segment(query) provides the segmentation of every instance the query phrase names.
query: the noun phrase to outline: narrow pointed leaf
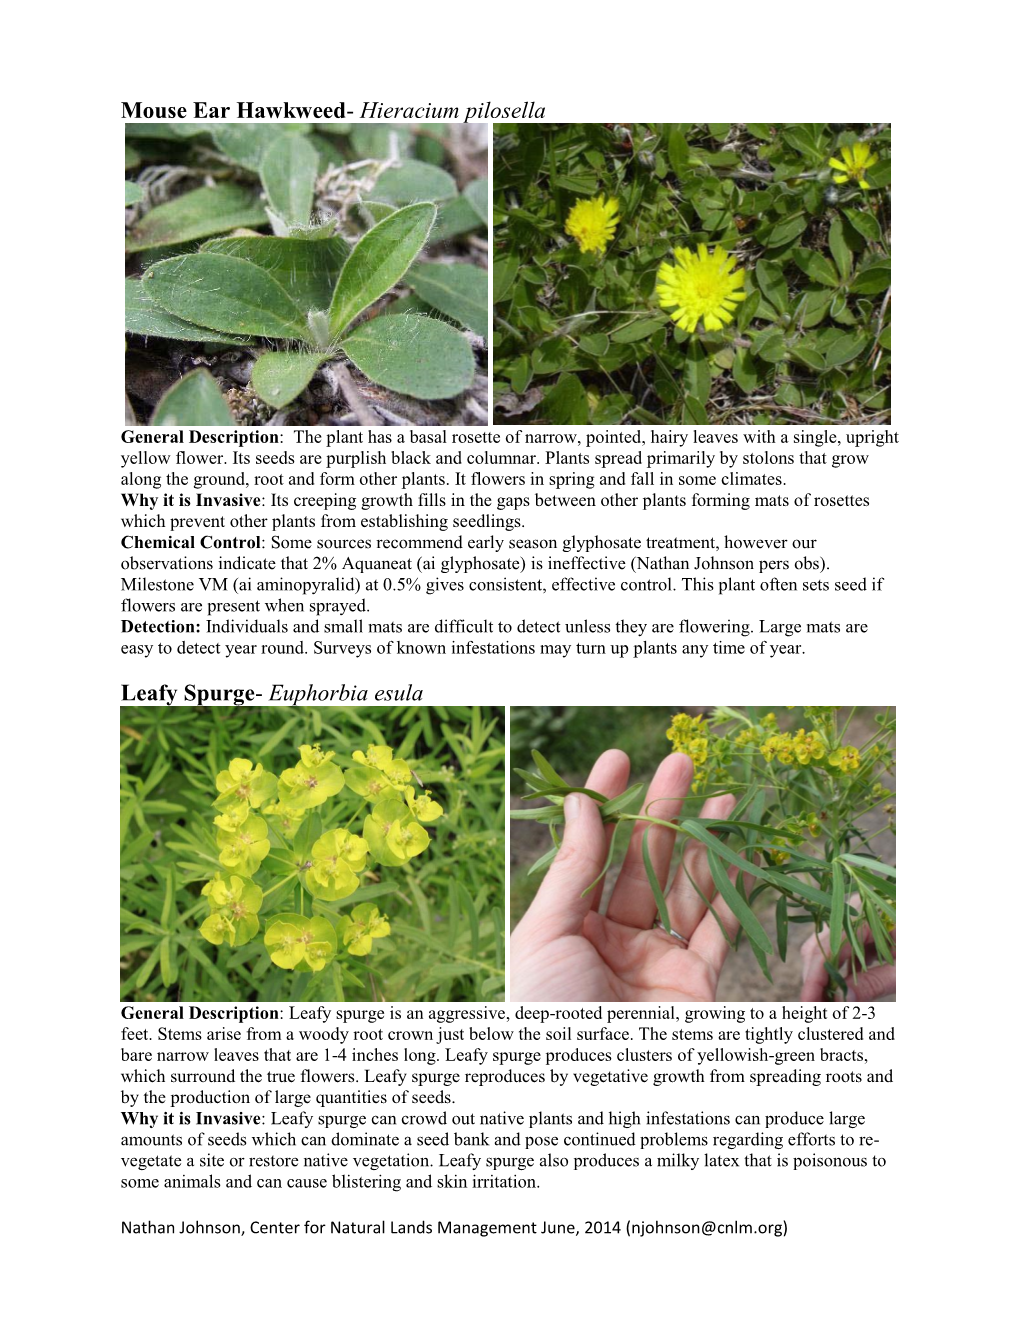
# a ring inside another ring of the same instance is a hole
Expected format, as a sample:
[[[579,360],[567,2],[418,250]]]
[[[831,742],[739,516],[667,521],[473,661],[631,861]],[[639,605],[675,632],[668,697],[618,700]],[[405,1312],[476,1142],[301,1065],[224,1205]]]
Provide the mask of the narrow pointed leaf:
[[[157,304],[173,315],[232,334],[304,339],[307,328],[306,316],[281,285],[261,267],[235,257],[202,252],[155,263],[145,274],[142,285]]]
[[[138,184],[128,179],[125,184],[126,193],[125,196],[125,206],[129,206],[141,200],[144,196],[144,191]]]
[[[418,263],[404,276],[404,282],[434,308],[484,338],[488,336],[488,276],[484,270],[469,264]]]
[[[187,242],[226,232],[239,227],[266,225],[265,207],[251,191],[232,184],[224,184],[211,187],[201,187],[150,210],[128,234],[126,246],[128,252],[136,252],[155,247]]]
[[[350,250],[344,239],[335,236],[327,238],[254,236],[213,239],[203,245],[202,252],[231,256],[252,262],[266,270],[302,310],[325,309],[329,307],[335,285]]]
[[[862,855],[846,854],[839,857],[842,862],[863,868],[895,879],[896,875],[895,868],[883,863],[877,859]]]
[[[747,873],[771,883],[772,877],[760,867],[748,861],[715,837],[707,827],[699,820],[684,820],[680,827],[683,832],[687,833],[706,845],[710,856],[714,854],[728,863]]]
[[[830,951],[834,960],[837,959],[842,942],[844,919],[845,887],[843,871],[838,859],[834,859],[832,865],[831,910],[830,923]]]
[[[421,399],[453,398],[471,386],[474,378],[475,363],[473,354],[463,335],[447,324],[427,317],[406,314],[377,318],[358,329],[344,340],[342,347],[351,360],[368,378],[398,393]]]
[[[759,920],[731,880],[724,862],[709,848],[707,854],[710,868],[717,892],[721,895],[753,945],[766,954],[771,954],[773,950],[772,944]]]
[[[291,227],[307,225],[310,217],[318,164],[318,155],[314,148],[300,135],[289,133],[279,136],[266,151],[261,162],[260,175],[270,206]]]
[[[532,756],[534,763],[546,782],[557,788],[569,790],[569,785],[555,770],[545,756],[536,749],[532,749]]]
[[[244,337],[227,335],[207,327],[199,326],[176,317],[160,308],[150,297],[142,280],[126,278],[125,329],[127,333],[190,342],[211,343],[244,346],[252,341]]]
[[[325,358],[325,356],[299,352],[266,352],[259,357],[252,370],[251,383],[257,395],[272,406],[281,407],[293,401],[305,389]]]
[[[206,369],[202,368],[186,375],[163,395],[153,414],[152,424],[173,426],[198,425],[232,426],[236,424],[216,381]]]
[[[651,860],[649,848],[650,831],[647,827],[642,834],[642,856],[647,878],[652,891],[656,906],[660,923],[667,934],[671,931],[672,926],[664,895],[658,878]]]
[[[425,243],[436,217],[436,207],[430,203],[419,203],[394,212],[362,237],[345,264],[336,287],[330,311],[330,327],[334,336],[340,336],[353,320],[386,293],[402,278]],[[399,318],[387,318],[392,322]]]

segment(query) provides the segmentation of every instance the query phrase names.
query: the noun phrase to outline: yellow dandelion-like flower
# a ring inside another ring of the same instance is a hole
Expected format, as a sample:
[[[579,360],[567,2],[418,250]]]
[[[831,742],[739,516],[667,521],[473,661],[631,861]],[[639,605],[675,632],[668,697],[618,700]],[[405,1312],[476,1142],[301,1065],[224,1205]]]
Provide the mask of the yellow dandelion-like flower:
[[[873,186],[865,179],[865,171],[879,163],[879,158],[865,142],[857,142],[852,145],[840,147],[839,157],[831,157],[828,162],[834,173],[834,183],[841,185],[854,180],[861,189],[868,190]]]
[[[734,306],[748,296],[741,289],[746,273],[737,267],[736,259],[719,246],[709,253],[706,244],[699,244],[696,253],[679,247],[674,250],[675,266],[666,261],[659,266],[656,292],[660,305],[666,310],[675,307],[669,314],[681,329],[694,333],[700,319],[707,330],[716,332],[732,321]]]
[[[604,252],[609,242],[613,240],[619,220],[619,201],[614,198],[605,199],[601,194],[598,198],[579,201],[571,208],[565,223],[565,230],[568,236],[576,240],[582,253],[591,252]]]

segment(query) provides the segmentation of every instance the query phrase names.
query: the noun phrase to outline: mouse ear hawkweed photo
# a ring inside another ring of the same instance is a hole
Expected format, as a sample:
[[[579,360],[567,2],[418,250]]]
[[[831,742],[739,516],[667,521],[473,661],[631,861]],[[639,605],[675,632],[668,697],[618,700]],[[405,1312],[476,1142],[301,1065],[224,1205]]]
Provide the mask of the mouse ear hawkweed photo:
[[[676,882],[697,885],[684,860],[692,841],[705,846],[714,889],[724,897],[740,928],[733,944],[746,943],[765,977],[771,981],[770,959],[787,960],[791,924],[816,940],[829,970],[829,998],[844,998],[862,967],[895,959],[896,873],[879,841],[895,834],[893,807],[895,713],[891,710],[867,716],[853,708],[810,706],[772,709],[717,706],[707,715],[678,712],[663,733],[670,748],[691,758],[695,774],[679,820],[666,820],[653,803],[644,805],[645,785],[634,784],[612,801],[592,790],[567,784],[541,752],[532,752],[534,767],[516,771],[527,787],[526,799],[547,803],[511,812],[511,818],[548,824],[552,846],[528,872],[543,873],[554,861],[561,842],[564,797],[578,791],[596,799],[604,821],[617,825],[599,883],[623,855],[634,821],[651,821],[674,832]],[[737,802],[728,819],[707,824],[698,815],[706,799],[732,793]],[[664,893],[645,851],[645,868],[661,921],[671,927]]]
[[[147,359],[145,395],[167,359],[166,342],[180,347],[169,359],[196,362],[154,404],[150,421],[161,424],[259,424],[295,411],[313,380],[324,382],[330,403],[340,389],[346,409],[356,389],[350,367],[383,392],[427,402],[456,399],[473,389],[488,333],[488,281],[481,244],[467,245],[473,231],[487,228],[487,180],[481,172],[462,191],[441,164],[448,160],[441,133],[422,139],[405,130],[381,131],[363,126],[321,128],[129,124],[127,166],[137,176],[126,189],[126,328],[129,338],[128,392],[141,411],[140,386],[132,387],[135,359]],[[450,163],[467,172],[470,156],[450,137]],[[215,354],[216,375],[204,367]],[[484,170],[484,146],[476,155]]]
[[[891,403],[891,282],[890,133],[888,124],[570,124],[496,125],[494,132],[494,360],[496,420],[508,423],[587,424],[829,422],[859,424],[889,420]]]

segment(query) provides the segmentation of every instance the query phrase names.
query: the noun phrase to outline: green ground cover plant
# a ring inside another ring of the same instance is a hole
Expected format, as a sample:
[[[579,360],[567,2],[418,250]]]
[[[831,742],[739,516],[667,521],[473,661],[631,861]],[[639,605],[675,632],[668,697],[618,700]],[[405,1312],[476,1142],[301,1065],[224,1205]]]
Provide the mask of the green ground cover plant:
[[[126,327],[130,344],[148,350],[154,340],[176,346],[178,361],[192,366],[153,404],[153,423],[214,423],[258,421],[291,408],[327,363],[352,407],[352,366],[370,383],[407,400],[456,400],[476,387],[476,349],[483,351],[488,332],[487,181],[462,154],[451,159],[453,127],[423,136],[400,130],[224,125],[158,125],[127,126],[126,252]],[[222,354],[246,387],[247,398],[222,390],[208,355]],[[464,187],[444,165],[460,169]]]
[[[831,422],[861,424],[889,420],[891,403],[891,131],[883,124],[687,124],[502,125],[494,128],[494,404],[497,423],[585,424]]]
[[[499,1000],[503,993],[503,716],[500,708],[133,707],[121,711],[121,995],[142,1000]]]
[[[552,847],[532,864],[528,875],[539,876],[552,864],[559,848],[565,795],[577,791],[597,799],[603,819],[623,827],[648,819],[675,831],[681,866],[684,850],[693,839],[706,845],[713,881],[741,925],[737,940],[746,942],[765,977],[771,980],[767,959],[775,954],[785,962],[791,924],[812,929],[826,959],[832,999],[844,996],[857,967],[895,959],[896,868],[880,856],[875,841],[895,831],[893,801],[895,714],[891,709],[870,714],[864,730],[858,709],[827,706],[768,708],[716,706],[707,715],[678,712],[664,731],[672,750],[688,754],[696,767],[692,788],[678,821],[663,820],[652,804],[644,805],[645,784],[635,784],[611,802],[589,789],[569,784],[538,749],[532,752],[533,766],[516,771],[526,789],[525,800],[546,803],[511,812],[512,819],[538,822],[549,826]],[[738,799],[729,819],[707,826],[697,817],[706,799],[730,793]],[[602,874],[606,875],[625,848],[630,830],[618,827]],[[646,853],[646,871],[661,918],[670,927],[663,893]],[[852,726],[865,734],[858,745],[847,740]]]

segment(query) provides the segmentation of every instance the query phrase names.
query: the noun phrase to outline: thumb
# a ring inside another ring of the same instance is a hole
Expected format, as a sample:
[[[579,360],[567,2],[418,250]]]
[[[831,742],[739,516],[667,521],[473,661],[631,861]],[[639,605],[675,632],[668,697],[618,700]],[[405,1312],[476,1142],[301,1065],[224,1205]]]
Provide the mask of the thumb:
[[[848,1001],[869,1001],[896,992],[896,965],[878,964],[857,975],[856,979],[848,979],[848,991],[846,997]]]
[[[605,861],[607,849],[606,832],[597,804],[584,794],[569,794],[564,801],[565,824],[562,844],[525,918],[531,935],[547,940],[579,932],[585,917],[591,908],[591,894],[583,892],[597,880]]]

